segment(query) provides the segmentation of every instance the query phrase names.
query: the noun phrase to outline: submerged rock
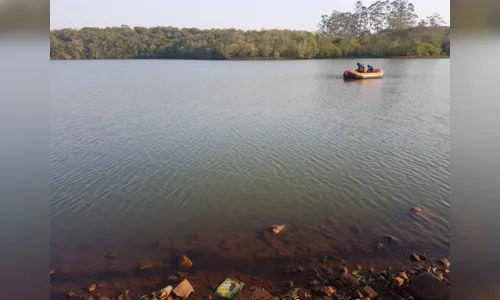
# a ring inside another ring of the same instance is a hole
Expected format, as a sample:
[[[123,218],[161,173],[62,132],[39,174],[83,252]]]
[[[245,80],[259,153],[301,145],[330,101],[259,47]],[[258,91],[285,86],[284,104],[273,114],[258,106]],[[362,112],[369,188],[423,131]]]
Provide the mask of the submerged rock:
[[[272,225],[269,229],[269,231],[273,234],[277,234],[284,230],[286,226],[287,225],[280,224],[282,225]]]
[[[414,207],[410,209],[411,212],[415,214],[415,213],[419,213],[422,212],[422,208],[418,207]]]
[[[185,270],[191,268],[193,265],[192,261],[185,255],[182,255],[179,260],[179,268]]]

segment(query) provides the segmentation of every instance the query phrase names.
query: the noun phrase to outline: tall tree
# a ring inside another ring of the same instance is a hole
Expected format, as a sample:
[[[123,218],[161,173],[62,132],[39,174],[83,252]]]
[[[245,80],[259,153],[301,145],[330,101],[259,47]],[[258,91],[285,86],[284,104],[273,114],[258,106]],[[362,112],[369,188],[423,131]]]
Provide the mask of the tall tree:
[[[414,26],[418,17],[415,13],[414,5],[407,0],[395,0],[390,3],[391,7],[389,15],[389,25],[390,29],[397,31],[401,31]]]

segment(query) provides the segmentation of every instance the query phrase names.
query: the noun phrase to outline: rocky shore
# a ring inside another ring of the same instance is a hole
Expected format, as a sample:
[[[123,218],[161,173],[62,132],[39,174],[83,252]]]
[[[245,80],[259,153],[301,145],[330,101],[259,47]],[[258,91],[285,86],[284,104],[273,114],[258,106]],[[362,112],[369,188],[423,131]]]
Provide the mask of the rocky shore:
[[[313,245],[305,245],[298,248],[287,245],[286,241],[293,235],[285,225],[273,225],[265,231],[263,236],[266,246],[250,257],[211,256],[206,253],[197,253],[192,250],[207,242],[198,237],[186,245],[174,247],[173,260],[165,264],[143,261],[138,262],[135,270],[123,272],[99,273],[95,276],[72,275],[59,269],[50,270],[51,284],[51,299],[119,300],[188,299],[234,299],[241,300],[274,299],[343,299],[432,300],[441,300],[450,299],[450,260],[440,257],[432,257],[424,253],[416,252],[402,252],[401,243],[397,237],[389,235],[381,236],[379,241],[373,245],[376,256],[364,256],[356,258],[346,256],[328,255],[320,251],[315,253]],[[246,243],[242,240],[225,239],[216,250],[223,253],[242,253],[255,242]],[[406,253],[398,259],[386,259],[376,258],[386,252]],[[105,254],[105,259],[112,262],[119,258],[120,252],[113,251]],[[418,216],[427,216],[421,208],[412,208],[410,212]],[[390,245],[399,246],[391,250]],[[298,255],[305,252],[305,256]]]
[[[235,282],[243,283],[241,290],[235,289],[235,294],[232,299],[242,300],[275,299],[360,299],[364,300],[373,299],[399,299],[441,300],[450,299],[450,262],[445,258],[433,261],[418,254],[412,254],[406,267],[392,267],[388,266],[382,269],[366,268],[359,266],[352,268],[348,267],[348,263],[344,261],[332,261],[322,262],[315,259],[310,260],[308,264],[296,265],[291,264],[282,267],[282,275],[270,284],[269,280],[250,279],[243,274],[232,273],[225,279],[230,278]],[[123,300],[138,299],[142,300],[177,299],[223,299],[218,293],[219,286],[209,275],[204,280],[196,274],[191,275],[190,271],[194,265],[186,256],[182,256],[179,261],[179,271],[164,277],[162,281],[165,286],[153,292],[145,294],[139,294],[127,289],[121,289],[116,284],[103,282],[93,284],[80,290],[68,292],[63,298],[78,300]],[[55,272],[51,271],[51,276],[58,276]]]

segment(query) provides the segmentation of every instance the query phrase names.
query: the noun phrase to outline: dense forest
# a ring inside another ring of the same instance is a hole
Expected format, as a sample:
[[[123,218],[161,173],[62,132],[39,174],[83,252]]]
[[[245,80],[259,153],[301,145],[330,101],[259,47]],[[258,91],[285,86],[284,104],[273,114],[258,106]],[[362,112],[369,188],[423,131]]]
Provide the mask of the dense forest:
[[[445,26],[442,18],[438,13],[421,20],[414,12],[414,5],[407,0],[395,0],[393,1],[378,1],[367,7],[361,1],[357,2],[353,12],[340,12],[334,10],[331,14],[321,16],[317,32],[286,30],[263,30],[209,29],[162,27],[131,27],[124,25],[120,27],[69,29],[52,30],[50,37],[50,59],[122,59],[145,58],[170,59],[238,59],[293,58],[302,59],[323,58],[360,57],[427,56],[450,56],[449,26]]]

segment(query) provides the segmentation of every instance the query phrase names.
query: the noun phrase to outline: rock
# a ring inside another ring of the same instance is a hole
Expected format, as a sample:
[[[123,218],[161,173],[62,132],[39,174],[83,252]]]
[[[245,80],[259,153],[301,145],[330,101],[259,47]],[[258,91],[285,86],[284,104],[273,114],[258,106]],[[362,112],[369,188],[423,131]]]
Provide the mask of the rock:
[[[181,298],[185,298],[184,299],[188,298],[191,293],[194,292],[194,289],[187,279],[185,279],[175,287],[172,291],[175,295]]]
[[[185,255],[182,255],[179,260],[179,268],[185,270],[191,268],[193,265],[192,261]]]
[[[169,296],[173,289],[173,287],[169,285],[170,286],[168,286],[164,288],[160,291],[161,295],[160,293],[160,298],[165,299]]]
[[[107,253],[105,257],[108,259],[114,259],[118,258],[119,254],[119,251],[116,250],[108,253]]]
[[[109,286],[109,285],[106,281],[102,281],[98,283],[97,288],[105,288]]]
[[[421,260],[420,256],[416,253],[412,253],[410,259],[411,257],[411,260],[415,262],[419,262]]]
[[[272,225],[269,229],[269,231],[273,234],[277,234],[284,230],[286,226],[284,225]]]
[[[449,268],[451,264],[449,260],[446,258],[442,258],[442,260],[441,258],[439,262],[444,266],[444,267]]]
[[[396,237],[391,235],[385,235],[384,237],[390,241],[393,242],[397,242],[401,241]]]
[[[440,280],[444,280],[444,276],[443,273],[439,272],[438,272],[434,274],[436,275],[435,276],[439,278]]]
[[[413,213],[418,213],[422,212],[422,209],[419,207],[414,207],[409,210]]]
[[[109,298],[105,296],[102,296],[98,299],[101,300],[111,300]]]
[[[120,292],[123,296],[128,297],[128,296],[130,292],[129,290],[125,289],[123,290],[120,291]]]
[[[86,297],[85,300],[94,300],[95,299],[93,295],[90,295]]]
[[[384,246],[383,244],[379,242],[378,244],[377,242],[377,249],[381,249],[385,247]]]
[[[140,260],[137,264],[137,268],[140,270],[142,270],[149,269],[154,267],[153,264],[147,262],[141,261]]]
[[[450,299],[450,290],[448,286],[438,278],[432,274],[427,272],[423,272],[414,278],[412,288],[413,295],[422,300],[446,300]]]
[[[75,295],[75,293],[71,291],[66,294],[66,298],[69,299],[73,298]]]
[[[321,293],[322,293],[329,297],[330,297],[334,294],[336,293],[336,288],[332,286],[324,286],[320,288]]]
[[[93,284],[88,287],[88,292],[91,293],[94,291],[95,291],[96,287],[97,287],[96,284]]]
[[[365,286],[362,291],[363,296],[365,296],[371,299],[375,298],[378,294],[374,289],[369,286]]]
[[[408,281],[409,279],[406,273],[407,272],[402,271],[404,272],[400,272],[399,275],[399,277],[403,278],[404,280]]]
[[[345,273],[341,275],[340,279],[343,285],[345,286],[349,286],[354,285],[359,286],[360,284],[360,282],[358,278],[348,273]]]
[[[339,272],[344,273],[348,273],[348,270],[346,266],[339,266],[338,268]]]
[[[404,280],[400,277],[395,277],[392,282],[391,285],[394,288],[400,287],[404,284]]]
[[[281,282],[280,285],[287,288],[293,288],[294,284],[294,282],[292,281],[283,281],[285,282]]]
[[[311,295],[308,290],[300,288],[295,288],[287,293],[286,295],[280,297],[280,299],[287,300],[306,299],[310,299],[311,297]]]

